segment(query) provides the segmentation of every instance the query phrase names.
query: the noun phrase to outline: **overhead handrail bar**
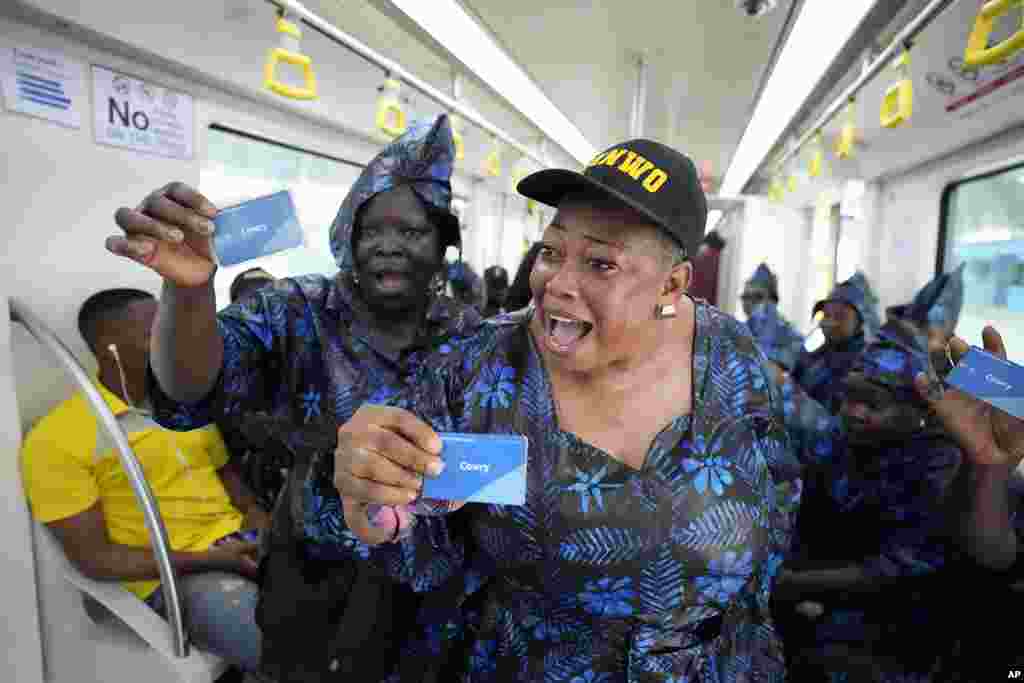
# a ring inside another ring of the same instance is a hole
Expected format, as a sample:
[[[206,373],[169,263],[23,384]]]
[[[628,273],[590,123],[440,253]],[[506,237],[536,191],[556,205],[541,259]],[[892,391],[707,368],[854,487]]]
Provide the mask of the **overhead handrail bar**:
[[[825,127],[871,80],[885,69],[899,53],[912,47],[913,40],[921,33],[950,6],[959,0],[933,0],[900,31],[894,39],[846,90],[834,101],[805,133],[800,137],[794,146],[785,151],[774,165],[780,167],[793,158],[814,135]]]
[[[58,337],[26,306],[13,297],[9,299],[11,320],[22,324],[37,342],[54,356],[82,391],[101,426],[113,441],[137,500],[142,510],[159,570],[162,591],[172,632],[174,653],[179,659],[189,656],[189,644],[183,618],[178,586],[170,556],[170,545],[157,503],[123,429],[85,370]]]
[[[387,73],[414,88],[449,111],[454,112],[496,137],[525,156],[532,159],[543,167],[549,166],[548,162],[527,146],[521,143],[471,109],[417,77],[399,65],[380,54],[354,37],[342,31],[295,0],[266,0],[280,9],[300,18],[306,23],[335,42],[356,53],[382,69]]]

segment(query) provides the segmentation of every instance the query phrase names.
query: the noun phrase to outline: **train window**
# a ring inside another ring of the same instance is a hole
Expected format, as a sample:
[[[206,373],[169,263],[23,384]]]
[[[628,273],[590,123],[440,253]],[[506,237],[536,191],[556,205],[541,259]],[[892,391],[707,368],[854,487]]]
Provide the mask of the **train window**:
[[[948,272],[966,262],[964,305],[958,331],[970,344],[981,345],[980,332],[987,323],[995,326],[1004,336],[1012,360],[1024,363],[1024,164],[955,183],[946,188],[943,197],[938,264],[938,271]]]
[[[240,201],[285,189],[291,192],[305,236],[304,247],[218,270],[215,286],[218,302],[225,306],[229,301],[229,289],[232,281],[242,271],[258,266],[279,277],[318,273],[330,276],[337,272],[334,259],[330,251],[328,233],[341,201],[362,170],[362,165],[313,152],[214,124],[207,129],[206,156],[201,169],[199,190],[218,206],[229,206]]]

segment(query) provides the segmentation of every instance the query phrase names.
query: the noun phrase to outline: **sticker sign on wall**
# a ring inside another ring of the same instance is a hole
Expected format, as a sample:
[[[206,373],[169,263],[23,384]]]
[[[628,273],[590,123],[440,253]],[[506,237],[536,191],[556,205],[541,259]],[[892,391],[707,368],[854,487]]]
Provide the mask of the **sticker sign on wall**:
[[[951,93],[945,105],[946,112],[962,119],[970,118],[1024,91],[1024,51],[1010,58],[1006,63],[982,67],[975,70],[963,70],[962,60],[955,58],[950,60],[950,68],[964,81],[970,84],[970,88],[957,88],[955,93]]]
[[[131,149],[144,153],[186,160],[193,158],[193,100],[191,96],[97,66],[92,66],[94,98],[93,96],[95,138],[98,143]]]
[[[80,128],[82,103],[84,98],[84,65],[57,51],[18,45],[0,50],[0,72],[5,104],[8,110],[18,112],[52,121],[71,128]]]

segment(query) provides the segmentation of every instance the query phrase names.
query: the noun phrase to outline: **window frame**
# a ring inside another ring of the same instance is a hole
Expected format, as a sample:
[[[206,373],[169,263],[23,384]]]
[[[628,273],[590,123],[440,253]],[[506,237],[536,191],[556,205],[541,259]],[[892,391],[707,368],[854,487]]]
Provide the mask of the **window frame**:
[[[980,181],[1009,172],[1020,169],[1024,169],[1024,160],[1018,158],[972,175],[959,178],[948,183],[944,186],[940,197],[940,208],[936,257],[935,262],[935,277],[944,273],[947,250],[947,242],[949,235],[948,221],[949,215],[949,203],[952,192],[964,184]]]
[[[207,131],[213,130],[234,135],[251,140],[283,148],[292,151],[317,157],[361,169],[365,169],[367,164],[336,156],[319,152],[297,145],[267,136],[218,122],[211,122],[207,127]]]

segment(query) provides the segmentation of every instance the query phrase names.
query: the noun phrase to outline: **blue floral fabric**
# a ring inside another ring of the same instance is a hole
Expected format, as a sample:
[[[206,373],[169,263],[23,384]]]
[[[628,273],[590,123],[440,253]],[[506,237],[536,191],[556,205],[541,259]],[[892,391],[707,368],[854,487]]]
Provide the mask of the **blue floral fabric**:
[[[329,232],[330,245],[338,266],[342,272],[351,271],[354,266],[351,244],[351,237],[359,209],[374,196],[401,185],[409,185],[424,202],[446,212],[450,210],[452,192],[450,180],[454,165],[455,148],[449,118],[445,113],[433,119],[419,119],[411,123],[407,131],[388,146],[366,166],[344,199]],[[457,226],[442,237],[447,243],[458,246],[461,242]]]
[[[941,431],[929,425],[900,440],[881,439],[874,445],[852,445],[846,441],[840,422],[789,380],[784,388],[786,424],[791,434],[804,432],[803,447],[821,459],[814,475],[808,476],[790,569],[804,569],[857,566],[878,586],[876,593],[825,598],[826,613],[814,623],[814,645],[822,649],[844,644],[868,649],[891,657],[881,681],[930,680],[913,667],[928,669],[949,642],[949,609],[937,596],[937,575],[951,559],[943,505],[962,460],[959,447]],[[881,340],[870,346],[854,366],[891,390],[912,379],[922,358],[919,350],[902,345],[908,341],[890,321],[882,330]],[[912,669],[904,672],[901,661]]]
[[[918,292],[910,303],[890,309],[890,315],[912,320],[922,328],[937,327],[949,334],[953,333],[957,325],[963,307],[964,287],[964,274],[965,264],[961,264],[956,270],[937,276]]]
[[[463,651],[466,681],[624,681],[646,683],[677,681],[782,681],[784,676],[781,647],[768,614],[769,591],[790,539],[791,516],[799,499],[799,468],[787,445],[779,402],[762,369],[763,358],[741,324],[706,305],[698,303],[693,414],[678,416],[655,438],[639,471],[558,427],[551,385],[527,327],[531,309],[496,317],[472,336],[451,339],[423,369],[410,391],[393,402],[417,413],[439,431],[525,434],[530,442],[527,501],[523,507],[470,504],[448,516],[418,516],[409,538],[370,549],[355,540],[340,520],[323,523],[317,545],[324,556],[364,555],[387,569],[390,575],[434,596],[435,613],[422,619],[442,626],[464,616],[468,641]],[[327,477],[309,495],[310,505],[328,509],[336,496]],[[442,636],[433,636],[410,656],[439,652]],[[444,605],[459,606],[461,614],[444,613]]]
[[[840,344],[826,344],[812,352],[803,351],[798,360],[792,374],[793,378],[811,398],[833,413],[837,412],[844,393],[842,382],[853,366],[866,346],[866,340],[863,334],[858,334]]]
[[[787,321],[781,316],[774,301],[756,306],[746,323],[758,345],[770,361],[774,362],[788,371],[792,371],[804,350],[804,337]]]
[[[287,416],[297,424],[324,423],[336,425],[350,418],[361,404],[368,401],[383,402],[399,394],[426,354],[449,336],[467,333],[481,323],[476,311],[440,296],[434,298],[413,347],[401,352],[390,352],[377,346],[367,323],[365,305],[344,272],[332,279],[313,275],[281,279],[221,311],[216,319],[223,342],[223,367],[214,389],[203,400],[190,404],[175,402],[164,393],[150,371],[149,390],[157,423],[175,430],[192,430],[218,419],[239,417],[246,411],[262,411],[278,416]]]
[[[927,349],[927,340],[913,324],[891,317],[879,332],[877,341],[868,346],[854,365],[851,371],[862,375],[869,381],[886,387],[898,400],[912,402],[917,401],[918,397],[914,385],[914,378],[920,374],[930,374],[930,359]]]

